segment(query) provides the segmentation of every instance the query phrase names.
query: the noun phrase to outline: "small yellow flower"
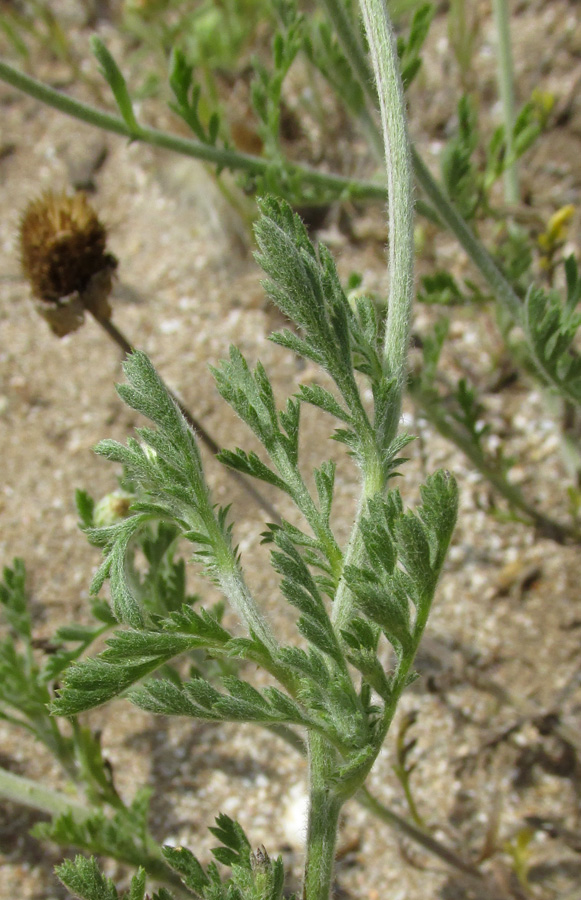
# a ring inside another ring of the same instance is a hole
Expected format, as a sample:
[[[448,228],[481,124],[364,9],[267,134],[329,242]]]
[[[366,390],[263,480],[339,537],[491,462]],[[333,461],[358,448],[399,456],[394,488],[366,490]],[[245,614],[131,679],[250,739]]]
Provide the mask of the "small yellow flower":
[[[532,91],[531,100],[535,108],[537,116],[543,127],[546,125],[547,120],[555,105],[555,95],[548,91],[543,91],[536,89]]]
[[[540,267],[543,271],[551,272],[554,267],[554,258],[558,250],[563,246],[567,239],[569,223],[575,212],[574,206],[570,205],[566,205],[555,212],[550,218],[544,232],[540,234],[537,240],[541,253],[539,260]]]
[[[545,250],[549,250],[566,240],[568,224],[575,211],[574,205],[566,205],[554,213],[549,219],[546,230],[539,236],[538,241],[541,248]]]

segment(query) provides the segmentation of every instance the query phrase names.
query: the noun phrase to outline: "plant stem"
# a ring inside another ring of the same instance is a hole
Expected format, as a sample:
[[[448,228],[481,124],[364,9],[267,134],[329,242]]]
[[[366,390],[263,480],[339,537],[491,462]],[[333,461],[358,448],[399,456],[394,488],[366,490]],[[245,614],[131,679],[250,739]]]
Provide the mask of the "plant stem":
[[[440,219],[455,235],[463,248],[489,285],[495,297],[510,315],[515,324],[520,324],[522,303],[520,299],[499,269],[493,259],[462,217],[456,210],[446,196],[415,149],[412,147],[412,160],[415,175],[420,186],[432,202]]]
[[[387,380],[394,379],[391,426],[385,437],[385,444],[367,457],[364,469],[364,482],[356,518],[345,555],[344,566],[357,564],[363,552],[360,523],[368,499],[385,488],[385,475],[378,457],[389,445],[397,433],[406,374],[410,324],[414,290],[413,275],[414,260],[412,175],[404,96],[395,41],[384,0],[362,0],[361,5],[379,96],[388,185],[389,260],[388,266],[390,282],[384,350]],[[340,579],[333,606],[333,623],[339,635],[348,622],[352,612],[353,598],[344,578]],[[338,15],[337,28],[345,29],[344,12],[335,0],[326,0],[329,12]],[[350,51],[356,54],[350,41]]]
[[[519,325],[521,318],[521,301],[501,272],[490,255],[449,201],[413,146],[411,152],[414,172],[420,186],[431,201],[440,220],[453,232],[468,255],[476,265],[514,322]],[[488,465],[482,455],[440,416],[434,404],[423,403],[424,413],[436,426],[441,433],[458,445],[478,469],[509,502],[528,516],[542,534],[560,543],[579,538],[574,530],[561,525],[540,513],[526,501],[518,489],[509,484],[497,469]],[[375,103],[376,96],[363,50],[354,35],[342,6],[338,0],[322,0],[348,59],[369,99]],[[389,179],[390,167],[388,162],[389,235],[399,234],[394,228],[406,229],[406,182]],[[405,322],[405,304],[395,307],[401,314],[401,321],[392,313],[391,301],[386,330],[385,350],[395,354],[404,345],[401,339],[410,321]],[[379,91],[379,98],[385,143],[389,149],[388,112]],[[366,20],[366,27],[377,81],[377,63],[372,36],[378,23],[374,21],[371,32]],[[505,29],[500,27],[510,58],[510,38],[507,19]],[[394,278],[394,241],[390,240],[390,270]],[[345,625],[341,604],[336,604],[337,619]],[[512,85],[512,63],[509,58],[507,81]],[[506,20],[506,0],[495,0],[496,5],[503,8]],[[405,373],[405,356],[401,361],[400,374]],[[408,287],[403,273],[401,291]],[[402,170],[406,167],[405,153],[400,163]],[[514,121],[514,98],[512,98],[512,118]],[[396,190],[399,195],[399,205],[395,198]],[[394,76],[386,70],[385,77]],[[363,2],[364,11],[368,4]]]
[[[70,814],[76,822],[83,822],[95,812],[81,804],[70,799],[67,795],[52,789],[48,788],[37,782],[12,773],[0,767],[0,794],[4,799],[31,807],[52,816],[58,816],[64,814]]]
[[[534,344],[528,335],[527,323],[523,319],[523,304],[484,246],[452,204],[415,149],[411,147],[412,166],[418,183],[430,201],[438,219],[454,233],[460,244],[486,281],[500,306],[507,312],[515,325],[524,327],[532,359],[544,381],[548,381],[560,395],[578,405],[578,399],[565,382],[557,380],[546,367],[544,358],[537,355]],[[377,104],[377,96],[362,47],[354,35],[347,36],[345,32],[345,18],[339,6],[340,0],[326,0],[328,11],[349,61],[371,105]],[[367,36],[371,48],[373,43]]]
[[[235,480],[271,518],[274,523],[281,524],[281,517],[273,505],[242,475],[234,470],[227,469],[229,475]],[[178,406],[184,417],[199,437],[213,454],[217,455],[220,451],[220,447],[207,431],[175,394],[166,384],[166,389]],[[122,351],[126,355],[131,354],[135,349],[123,334],[112,321],[93,314],[95,319],[111,339]]]
[[[306,858],[303,891],[303,900],[329,900],[331,891],[339,815],[342,802],[334,793],[330,784],[330,775],[335,754],[324,738],[311,732],[309,738],[310,800],[306,847]]]
[[[497,39],[498,86],[503,108],[503,112],[507,153],[508,157],[512,158],[513,136],[515,117],[514,73],[513,65],[509,18],[508,0],[493,0],[493,7]],[[508,204],[517,205],[520,197],[517,165],[516,161],[512,161],[504,173],[505,199]]]
[[[398,390],[396,405],[400,406],[406,374],[411,313],[414,294],[414,256],[413,219],[414,213],[412,173],[403,86],[400,75],[397,49],[385,3],[380,0],[362,0],[361,6],[368,39],[379,100],[388,185],[389,277],[390,281],[384,350],[384,356],[389,369],[389,376],[396,379]]]
[[[20,72],[5,62],[0,61],[0,79],[49,106],[86,123],[127,138],[132,141],[138,141],[202,160],[224,169],[243,171],[251,175],[265,175],[272,163],[267,159],[228,148],[221,148],[159,130],[140,126],[139,132],[134,134],[121,118],[98,109],[68,96]],[[385,188],[382,184],[319,171],[309,166],[293,164],[292,171],[305,185],[340,196],[344,195],[354,199],[368,199],[385,200]]]
[[[11,773],[0,767],[0,796],[5,800],[31,807],[52,816],[71,814],[76,821],[81,822],[96,812],[73,800],[66,794],[43,786],[37,782]],[[478,870],[466,863],[452,851],[440,842],[420,830],[395,813],[374,797],[367,788],[363,788],[356,796],[356,800],[374,815],[393,828],[456,869],[467,872],[481,878]],[[272,726],[267,729],[276,734],[296,749],[301,755],[305,755],[306,749],[300,737],[283,726]]]
[[[0,796],[6,800],[32,808],[53,817],[70,814],[75,822],[82,823],[99,812],[97,808],[89,808],[69,798],[66,794],[46,787],[25,777],[13,774],[0,766]],[[140,863],[151,877],[177,888],[183,887],[180,880],[165,863],[161,857],[148,854]],[[127,858],[121,852],[108,854],[119,861],[134,867],[135,861],[132,857]],[[155,843],[151,840],[151,847],[155,848]]]
[[[216,579],[232,607],[250,631],[256,635],[272,654],[276,654],[278,649],[278,643],[271,628],[258,608],[245,582],[239,566],[230,548],[227,548],[231,558],[227,566],[221,567],[217,574]],[[288,671],[284,669],[276,674],[283,683],[288,682]]]
[[[515,322],[519,325],[521,317],[521,301],[500,271],[490,255],[446,197],[443,191],[417,152],[412,145],[411,154],[413,170],[419,185],[431,202],[439,219],[452,231],[471,260],[479,270],[499,301],[508,311]],[[370,103],[375,107],[378,97],[362,46],[353,34],[345,33],[348,22],[338,0],[325,0],[325,5],[347,57]]]
[[[411,382],[408,386],[409,392],[420,408],[422,414],[437,430],[445,438],[456,445],[470,460],[474,466],[483,476],[513,508],[521,511],[542,536],[562,545],[581,541],[581,535],[575,528],[558,522],[542,513],[526,500],[519,488],[509,482],[499,466],[486,458],[485,454],[456,427],[446,414],[441,403],[425,393],[417,383]]]
[[[382,492],[385,486],[385,480],[382,474],[376,471],[372,475],[365,478],[354,523],[346,550],[344,555],[343,570],[348,566],[357,564],[364,552],[364,547],[360,527],[361,519],[366,510],[368,500],[378,493]],[[353,609],[353,596],[343,576],[339,580],[333,603],[332,620],[335,630],[342,642],[341,632],[347,627]]]
[[[326,11],[333,25],[347,59],[361,85],[369,85],[372,77],[364,55],[361,50],[353,21],[349,20],[344,3],[339,0],[321,0],[321,4]],[[382,136],[375,124],[373,110],[366,109],[361,115],[361,119],[378,159],[383,159],[385,151]]]
[[[475,885],[477,879],[481,890],[484,883],[484,877],[477,867],[464,859],[453,850],[418,826],[399,815],[380,801],[364,786],[352,798],[376,817],[403,836],[414,842],[451,867],[471,877]],[[307,748],[301,737],[288,726],[267,726],[267,730],[278,736],[299,753],[304,758],[307,754]]]
[[[270,160],[231,149],[217,148],[204,143],[159,130],[141,127],[138,134],[132,134],[122,119],[70,97],[20,72],[8,64],[0,61],[0,79],[26,94],[63,113],[86,123],[127,138],[131,141],[149,144],[216,165],[220,169],[224,168],[256,175],[264,175],[272,165]],[[292,164],[288,173],[300,179],[302,183],[320,191],[323,196],[305,197],[300,200],[303,206],[319,205],[331,197],[335,199],[345,198],[386,202],[386,189],[383,183],[323,172],[306,165]],[[420,200],[416,203],[417,210],[429,220],[438,223],[438,218],[428,204]]]
[[[482,885],[483,878],[478,869],[418,827],[413,825],[392,811],[373,796],[365,786],[354,796],[357,801],[374,815],[406,837],[410,839],[458,870],[471,876]]]
[[[341,574],[342,554],[331,530],[323,520],[321,515],[315,504],[298,467],[289,460],[285,450],[278,448],[273,448],[272,457],[281,477],[287,485],[297,507],[304,516],[316,536],[321,543],[337,577]]]

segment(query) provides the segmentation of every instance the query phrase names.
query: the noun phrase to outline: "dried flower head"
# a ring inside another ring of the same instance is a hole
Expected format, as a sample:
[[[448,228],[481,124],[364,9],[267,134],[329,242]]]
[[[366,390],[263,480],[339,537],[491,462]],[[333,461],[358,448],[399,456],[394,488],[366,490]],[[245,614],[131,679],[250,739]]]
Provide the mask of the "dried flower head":
[[[48,192],[28,205],[22,217],[20,227],[20,249],[23,272],[30,284],[33,296],[38,300],[37,309],[48,321],[53,331],[61,336],[79,327],[83,323],[85,309],[102,318],[110,318],[111,312],[108,302],[116,260],[106,249],[107,233],[84,193],[78,193],[72,196]]]

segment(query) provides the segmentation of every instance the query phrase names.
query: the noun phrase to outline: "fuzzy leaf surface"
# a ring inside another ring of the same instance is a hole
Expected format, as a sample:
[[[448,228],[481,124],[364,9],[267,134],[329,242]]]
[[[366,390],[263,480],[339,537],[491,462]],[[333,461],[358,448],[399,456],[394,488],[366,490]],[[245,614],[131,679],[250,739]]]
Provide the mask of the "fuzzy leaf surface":
[[[84,660],[71,666],[66,672],[60,692],[52,707],[53,714],[71,716],[100,705],[123,693],[130,687],[174,658],[188,651],[199,648],[219,650],[227,645],[232,636],[215,619],[204,611],[199,615],[186,606],[181,613],[177,613],[161,624],[167,630],[153,631],[117,631],[107,642],[107,648],[96,658]]]

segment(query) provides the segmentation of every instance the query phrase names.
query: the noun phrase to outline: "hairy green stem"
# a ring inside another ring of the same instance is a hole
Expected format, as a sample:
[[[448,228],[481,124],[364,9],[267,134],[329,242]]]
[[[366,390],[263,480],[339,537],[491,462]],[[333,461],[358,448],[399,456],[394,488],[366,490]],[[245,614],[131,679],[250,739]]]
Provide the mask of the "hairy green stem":
[[[339,814],[342,803],[341,799],[334,794],[330,780],[335,754],[324,737],[311,732],[309,736],[309,764],[310,784],[309,813],[306,846],[306,858],[303,891],[303,900],[329,900],[331,892]]]
[[[385,3],[374,0],[362,0],[361,5],[365,27],[368,38],[380,109],[383,139],[385,150],[388,192],[389,273],[390,283],[384,349],[390,377],[395,378],[398,386],[398,398],[400,405],[406,374],[411,313],[414,293],[414,257],[413,218],[414,214],[412,172],[403,86],[400,75],[398,54]]]
[[[423,829],[399,815],[380,801],[364,786],[352,798],[377,818],[402,835],[420,846],[453,868],[470,876],[482,885],[483,877],[478,868],[465,860],[453,850],[429,834]],[[302,738],[292,729],[286,726],[271,725],[265,726],[267,730],[278,736],[299,753],[302,757],[307,757],[307,748]]]
[[[363,552],[360,523],[368,499],[385,488],[385,475],[376,453],[386,449],[395,436],[399,422],[402,396],[405,383],[411,314],[414,288],[413,277],[414,260],[412,175],[404,96],[395,41],[385,3],[381,0],[362,0],[361,5],[379,96],[388,185],[389,267],[390,282],[384,351],[387,372],[385,377],[396,382],[392,397],[392,426],[385,439],[385,446],[370,454],[364,465],[364,483],[356,518],[345,556],[344,566],[357,564]],[[333,623],[339,635],[348,622],[352,612],[353,600],[351,592],[342,577],[337,590],[333,606]],[[329,0],[329,6],[338,7],[334,0]]]
[[[413,146],[411,152],[413,170],[419,185],[427,198],[431,201],[432,208],[441,223],[449,228],[455,235],[463,249],[486,281],[498,303],[510,316],[514,324],[525,327],[522,302],[487,250],[452,204]],[[363,49],[354,35],[347,37],[345,33],[345,18],[340,6],[340,0],[328,0],[327,9],[351,65],[370,103],[376,105],[377,96]],[[531,356],[543,380],[548,381],[560,395],[578,405],[578,399],[564,382],[556,380],[546,367],[545,360],[536,354],[533,344],[529,339]],[[369,41],[372,51],[373,42]]]
[[[342,555],[332,531],[324,521],[313,499],[297,466],[290,461],[285,451],[275,447],[272,453],[271,457],[280,475],[286,484],[297,507],[303,515],[317,538],[321,543],[337,577],[340,573],[342,562]]]
[[[366,511],[368,499],[384,490],[385,484],[385,479],[377,466],[371,473],[366,473],[355,520],[344,556],[343,569],[351,565],[356,565],[364,553],[364,547],[360,529],[361,519]],[[341,631],[347,627],[353,610],[353,595],[344,577],[340,578],[333,603],[332,620],[335,630],[341,641]]]
[[[279,644],[273,630],[259,608],[247,584],[239,562],[233,549],[224,538],[222,532],[216,531],[215,540],[222,545],[217,561],[215,579],[230,605],[250,634],[256,637],[268,651],[270,657],[262,660],[262,666],[280,682],[294,698],[297,694],[298,682],[292,670],[278,661]],[[288,741],[297,749],[292,739]],[[295,739],[300,743],[300,737]]]
[[[294,697],[296,690],[296,681],[288,667],[280,665],[276,660],[279,648],[277,639],[270,625],[260,610],[246,582],[234,549],[214,520],[210,525],[216,544],[220,546],[220,550],[217,554],[217,570],[215,579],[232,608],[251,635],[255,636],[265,646],[272,658],[267,665],[266,659],[263,664],[266,669],[278,679]],[[213,516],[213,510],[209,513]]]
[[[473,263],[477,267],[499,301],[508,311],[515,322],[519,325],[521,318],[521,301],[500,271],[492,258],[464,220],[454,208],[435,179],[417,152],[412,145],[411,154],[413,170],[420,187],[431,202],[440,221],[452,231]],[[378,97],[364,52],[358,40],[352,34],[348,40],[345,31],[345,16],[341,9],[340,0],[326,0],[326,7],[350,64],[371,104],[376,105]]]
[[[390,287],[384,351],[387,379],[394,381],[392,427],[384,448],[372,447],[364,463],[364,481],[356,518],[345,557],[345,565],[357,563],[363,554],[360,522],[366,506],[366,499],[385,488],[385,475],[378,457],[394,437],[398,426],[406,369],[413,291],[414,252],[412,178],[404,99],[396,47],[384,0],[362,0],[362,10],[371,53],[380,106],[388,185],[389,261]],[[304,900],[328,900],[330,894],[337,826],[341,800],[334,792],[330,778],[333,767],[333,754],[325,740],[312,733],[309,737],[310,803],[304,893]],[[357,63],[357,42],[352,24],[346,19],[345,10],[336,0],[324,0],[348,54]],[[343,575],[340,580],[333,604],[333,624],[339,636],[352,615],[353,598]],[[367,67],[364,60],[358,77],[363,77]]]
[[[499,91],[503,109],[507,154],[510,159],[512,155],[515,112],[514,76],[510,30],[508,0],[493,0],[493,7],[497,38],[497,58]],[[516,161],[512,161],[504,173],[505,199],[508,204],[517,205],[520,197],[517,165]]]
[[[377,723],[374,739],[377,749],[381,748],[390,728],[402,694],[405,689],[407,682],[428,618],[435,586],[428,588],[429,592],[416,607],[416,616],[413,628],[412,639],[408,650],[401,655],[391,684],[389,700],[385,704],[380,722]],[[362,787],[376,759],[370,757],[358,772],[359,783],[352,787],[350,797]]]
[[[243,577],[240,567],[234,556],[232,549],[228,548],[230,558],[224,565],[220,564],[220,568],[217,574],[217,581],[233,609],[248,628],[250,632],[255,634],[271,653],[276,653],[278,646],[274,633],[258,608]]]
[[[202,520],[215,550],[215,571],[212,578],[218,585],[234,611],[250,633],[256,636],[273,656],[278,652],[278,642],[273,631],[261,612],[245,580],[238,556],[229,534],[218,520],[215,508],[211,502],[209,493],[205,493],[204,504],[199,504],[197,513]],[[284,685],[289,682],[287,670],[277,666],[274,673]],[[196,522],[191,523],[192,530],[196,531]]]

